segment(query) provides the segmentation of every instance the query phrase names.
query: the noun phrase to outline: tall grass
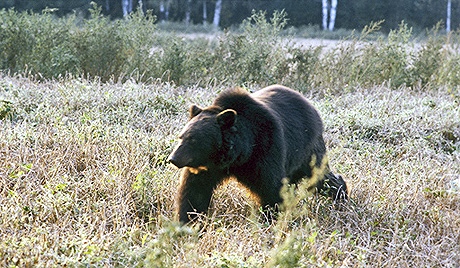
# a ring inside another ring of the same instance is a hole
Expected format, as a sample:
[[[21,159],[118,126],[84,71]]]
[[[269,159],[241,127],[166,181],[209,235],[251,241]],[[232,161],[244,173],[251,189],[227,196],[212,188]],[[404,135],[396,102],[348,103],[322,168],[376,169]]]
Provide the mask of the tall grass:
[[[458,97],[459,57],[458,32],[445,35],[439,33],[439,25],[427,34],[426,40],[414,44],[412,31],[404,22],[386,37],[375,37],[381,22],[368,25],[360,35],[353,34],[341,41],[339,46],[332,50],[325,50],[321,46],[301,47],[292,38],[286,37],[284,29],[287,19],[285,12],[275,12],[269,20],[264,12],[255,12],[236,31],[212,32],[217,38],[186,38],[157,29],[154,16],[149,13],[136,12],[124,20],[111,21],[100,14],[100,8],[93,6],[90,19],[82,20],[74,16],[55,18],[50,10],[40,14],[1,10],[0,20],[0,68],[15,73],[28,73],[49,79],[64,76],[69,73],[77,76],[100,77],[103,81],[135,78],[139,81],[159,80],[171,82],[177,85],[207,85],[211,83],[230,85],[267,85],[275,82],[303,89],[312,88],[327,92],[348,90],[358,86],[366,87],[388,83],[391,88],[406,86],[413,88],[434,89],[442,87]]]
[[[126,21],[112,21],[101,15],[101,8],[94,6],[90,11],[91,15],[89,19],[82,20],[74,15],[70,15],[66,18],[57,18],[52,15],[52,10],[45,10],[43,14],[29,13],[19,13],[13,10],[0,10],[0,68],[8,70],[14,73],[28,73],[45,78],[61,77],[67,74],[80,75],[87,75],[93,77],[100,77],[104,80],[125,75],[130,75],[134,72],[147,73],[153,69],[149,61],[144,61],[144,56],[148,56],[153,46],[153,33],[155,29],[154,23],[155,19],[152,14],[135,13]]]
[[[332,167],[346,178],[352,187],[351,201],[340,207],[334,206],[329,199],[305,194],[303,187],[286,189],[284,195],[288,202],[278,220],[267,226],[248,194],[234,182],[221,187],[214,195],[210,214],[201,224],[204,228],[177,225],[174,221],[173,200],[178,181],[179,172],[164,161],[175,145],[177,134],[187,119],[186,108],[191,103],[207,105],[222,87],[179,87],[164,83],[147,84],[130,81],[119,83],[74,78],[39,82],[29,78],[1,75],[0,80],[1,118],[0,127],[0,266],[66,266],[213,267],[255,267],[368,266],[391,267],[399,266],[454,267],[459,264],[460,214],[459,206],[460,144],[460,110],[457,102],[445,91],[414,91],[407,88],[391,89],[386,85],[312,99],[314,105],[320,110],[326,125],[325,136]]]

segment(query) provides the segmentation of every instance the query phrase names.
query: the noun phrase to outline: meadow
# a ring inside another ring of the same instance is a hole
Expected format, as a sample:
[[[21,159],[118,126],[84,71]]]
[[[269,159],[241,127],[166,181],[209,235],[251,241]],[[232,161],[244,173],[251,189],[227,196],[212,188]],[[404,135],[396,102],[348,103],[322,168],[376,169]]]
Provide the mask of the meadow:
[[[285,18],[276,13],[270,20],[256,13],[235,32],[216,33],[216,39],[186,39],[178,34],[155,29],[148,17],[134,16],[125,22],[110,22],[95,13],[94,18],[76,23],[67,17],[65,24],[48,14],[19,14],[2,10],[1,23],[27,26],[0,30],[1,64],[4,71],[0,73],[0,267],[60,267],[64,266],[117,267],[458,267],[460,262],[460,72],[457,33],[443,34],[434,29],[424,41],[414,41],[410,30],[405,24],[385,37],[366,39],[378,28],[378,24],[369,26],[358,36],[337,44],[334,49],[294,46],[290,38],[280,34]],[[351,186],[350,200],[344,204],[335,204],[329,199],[287,186],[283,191],[286,202],[277,220],[269,224],[264,220],[256,204],[244,189],[234,182],[221,186],[214,194],[209,215],[197,225],[181,226],[175,221],[174,200],[180,172],[165,161],[177,142],[177,135],[187,120],[187,109],[190,104],[209,105],[217,94],[230,86],[241,86],[253,91],[273,83],[282,83],[303,93],[320,112],[325,124],[325,138],[332,169],[343,176]],[[54,34],[68,35],[65,42],[49,43]],[[15,30],[34,37],[26,45]],[[42,26],[50,26],[46,35],[39,35]],[[104,38],[118,38],[119,43],[108,42]],[[74,29],[57,31],[57,25]],[[80,53],[83,46],[88,54]]]

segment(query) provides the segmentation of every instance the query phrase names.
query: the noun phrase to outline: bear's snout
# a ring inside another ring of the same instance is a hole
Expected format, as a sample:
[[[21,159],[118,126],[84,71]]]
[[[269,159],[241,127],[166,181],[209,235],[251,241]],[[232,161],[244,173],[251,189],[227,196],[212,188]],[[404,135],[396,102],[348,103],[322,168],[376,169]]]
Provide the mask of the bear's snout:
[[[183,144],[179,144],[170,155],[167,160],[170,163],[174,165],[179,168],[182,168],[186,166],[190,166],[193,162],[193,158],[190,157],[189,148]]]
[[[187,165],[182,161],[179,160],[177,156],[176,156],[173,151],[173,153],[168,157],[167,161],[172,164],[179,168],[181,168],[185,166]]]

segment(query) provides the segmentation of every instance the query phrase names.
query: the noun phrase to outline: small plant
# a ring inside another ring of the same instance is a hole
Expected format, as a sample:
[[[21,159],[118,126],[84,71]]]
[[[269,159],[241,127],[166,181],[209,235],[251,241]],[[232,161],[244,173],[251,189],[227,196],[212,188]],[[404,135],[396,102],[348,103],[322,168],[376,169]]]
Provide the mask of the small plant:
[[[148,267],[173,267],[175,262],[175,252],[180,250],[193,248],[197,240],[196,232],[188,226],[181,226],[177,224],[170,224],[159,230],[156,238],[151,241],[148,245],[150,248],[147,253],[145,261],[145,265]]]
[[[10,119],[12,118],[14,114],[14,110],[13,106],[11,102],[6,100],[0,100],[0,120],[5,119]]]
[[[88,74],[95,77],[100,77],[104,80],[107,80],[113,76],[121,73],[124,64],[123,49],[123,39],[118,30],[121,21],[113,23],[108,18],[101,15],[101,7],[94,6],[90,10],[91,18],[84,21],[83,27],[77,30],[73,38],[79,58],[80,64],[80,69],[83,74]]]

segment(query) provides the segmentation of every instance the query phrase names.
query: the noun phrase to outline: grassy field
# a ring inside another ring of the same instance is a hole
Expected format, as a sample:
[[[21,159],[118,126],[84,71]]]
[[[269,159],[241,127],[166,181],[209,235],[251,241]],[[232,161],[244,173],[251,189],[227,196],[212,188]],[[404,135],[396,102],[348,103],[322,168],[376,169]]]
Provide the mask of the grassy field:
[[[96,6],[90,19],[72,17],[57,19],[48,13],[32,14],[0,10],[0,29],[0,81],[0,267],[396,267],[460,267],[460,64],[459,33],[441,34],[434,28],[422,42],[414,43],[410,28],[403,24],[387,36],[371,36],[378,28],[378,24],[369,25],[361,34],[325,47],[295,44],[296,39],[282,35],[286,20],[283,14],[277,13],[268,21],[264,13],[256,13],[235,32],[215,33],[217,38],[191,38],[155,29],[154,16],[137,13],[125,20],[113,22],[101,16]],[[302,92],[319,109],[325,124],[325,138],[333,171],[343,175],[352,188],[349,202],[338,206],[326,198],[305,193],[305,185],[284,188],[285,209],[273,223],[267,225],[249,194],[233,181],[215,191],[209,216],[195,226],[179,226],[175,220],[173,203],[180,172],[165,162],[176,143],[179,131],[186,122],[188,106],[193,103],[206,106],[227,86],[244,86],[253,91],[272,83],[281,83]]]
[[[144,84],[130,81],[119,83],[73,78],[38,82],[31,78],[1,74],[0,80],[0,267],[63,266],[216,267],[457,267],[460,263],[460,112],[459,103],[449,94],[442,91],[425,92],[406,88],[390,89],[386,86],[359,88],[352,92],[332,95],[301,89],[320,111],[327,127],[325,136],[333,169],[344,176],[352,186],[351,201],[340,207],[333,206],[331,200],[317,196],[309,196],[300,190],[285,192],[289,203],[279,219],[269,226],[261,220],[256,206],[245,191],[233,182],[221,187],[214,195],[210,216],[200,225],[206,228],[181,227],[174,222],[173,199],[180,172],[164,162],[175,143],[177,134],[187,119],[186,109],[191,102],[207,106],[223,87],[211,86],[207,88],[176,86],[165,83]]]

